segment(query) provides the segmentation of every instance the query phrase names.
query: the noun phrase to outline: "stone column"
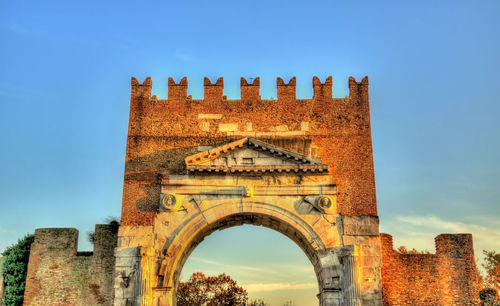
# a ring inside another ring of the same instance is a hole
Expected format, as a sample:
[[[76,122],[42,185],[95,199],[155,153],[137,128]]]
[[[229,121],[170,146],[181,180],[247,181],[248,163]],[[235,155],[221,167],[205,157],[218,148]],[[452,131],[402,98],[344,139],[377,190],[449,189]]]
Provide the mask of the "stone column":
[[[172,306],[175,304],[173,300],[173,292],[172,287],[155,287],[157,288],[153,288],[154,302],[154,306]]]
[[[141,278],[141,258],[140,247],[134,247],[132,248],[127,248],[120,250],[115,253],[116,258],[115,269],[114,292],[115,293],[114,302],[114,306],[140,306],[142,298]]]
[[[357,283],[357,279],[355,263],[355,257],[352,255],[346,255],[342,257],[343,272],[343,282],[342,280],[344,291],[344,305],[350,306],[354,306],[361,305],[359,298],[359,287]]]
[[[318,266],[319,274],[320,292],[318,295],[320,306],[327,306],[344,305],[355,306],[360,305],[359,298],[359,291],[356,276],[354,249],[353,245],[346,247],[341,247],[333,248],[323,251],[318,251]]]

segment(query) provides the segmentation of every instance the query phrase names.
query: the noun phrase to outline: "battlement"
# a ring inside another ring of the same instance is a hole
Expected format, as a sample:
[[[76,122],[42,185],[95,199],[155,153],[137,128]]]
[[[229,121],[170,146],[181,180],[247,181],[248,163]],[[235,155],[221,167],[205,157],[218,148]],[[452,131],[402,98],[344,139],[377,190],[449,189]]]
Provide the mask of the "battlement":
[[[225,96],[223,95],[224,83],[223,77],[218,78],[214,84],[208,77],[204,77],[204,100],[211,101],[220,101],[225,100]],[[190,100],[187,94],[188,85],[188,81],[187,77],[183,77],[177,84],[173,78],[169,77],[168,82],[168,100],[175,101]],[[314,75],[312,84],[314,91],[313,100],[325,99],[329,100],[333,99],[332,91],[333,87],[333,80],[332,76],[328,76],[323,84],[318,77]],[[251,84],[243,76],[240,80],[241,101],[257,100],[261,100],[260,93],[260,78],[256,77]],[[296,100],[296,77],[292,77],[287,84],[281,77],[277,77],[276,81],[277,91],[277,100]],[[131,95],[133,99],[149,99],[151,96],[152,80],[150,77],[146,78],[142,84],[133,76],[131,81],[132,89]],[[367,97],[368,91],[368,77],[364,77],[361,82],[358,82],[351,76],[348,83],[350,100],[359,100]]]
[[[255,78],[251,84],[249,84],[245,78],[241,77],[240,81],[241,95],[241,100],[244,101],[260,100],[261,99],[260,94],[260,79],[259,77]]]
[[[31,247],[24,301],[25,305],[77,305],[86,303],[92,305],[109,304],[112,298],[114,258],[114,251],[117,241],[117,226],[109,225],[96,225],[94,237],[94,252],[77,252],[78,230],[74,228],[44,228],[35,230],[35,238]]]
[[[223,78],[221,77],[217,79],[216,83],[212,84],[209,78],[205,77],[204,80],[204,95],[205,99],[212,100],[222,100],[223,98]]]
[[[473,257],[473,242],[471,234],[441,234],[435,237],[435,245],[437,254],[445,254],[449,256],[454,258],[458,257],[462,258]]]
[[[473,249],[472,234],[441,234],[435,237],[435,248],[436,250],[435,255],[455,257],[467,257],[473,255]],[[381,232],[380,236],[382,248],[387,251],[392,251],[396,252],[393,245],[393,238],[390,234],[382,233]],[[432,254],[423,254],[426,255],[434,255]],[[414,255],[413,253],[408,255]]]
[[[477,301],[479,295],[476,288],[477,275],[471,234],[442,234],[435,237],[436,252],[432,254],[405,254],[394,250],[392,235],[380,233],[382,260],[382,285],[384,302],[393,305],[420,304],[445,305],[461,305],[470,304],[470,301]]]
[[[49,250],[54,254],[58,254],[61,256],[74,256],[77,254],[78,234],[78,230],[71,228],[43,228],[35,230],[35,237],[34,242],[32,248],[37,248]]]

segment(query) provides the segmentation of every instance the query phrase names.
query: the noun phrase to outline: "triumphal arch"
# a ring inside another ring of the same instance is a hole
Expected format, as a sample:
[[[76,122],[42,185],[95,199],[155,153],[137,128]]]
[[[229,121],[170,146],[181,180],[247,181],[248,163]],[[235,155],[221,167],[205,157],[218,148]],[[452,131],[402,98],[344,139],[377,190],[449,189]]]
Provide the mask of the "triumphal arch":
[[[261,99],[259,78],[249,82],[241,78],[241,99],[229,101],[223,94],[223,78],[213,83],[205,77],[204,99],[196,100],[187,95],[187,79],[168,81],[168,100],[151,95],[152,81],[149,77],[142,84],[132,77],[129,126],[127,142],[121,224],[96,225],[93,252],[77,252],[78,231],[73,228],[43,228],[35,230],[35,240],[31,246],[24,299],[24,305],[133,305],[170,306],[176,303],[176,288],[182,267],[194,248],[213,231],[243,224],[263,226],[276,230],[294,241],[310,259],[317,277],[319,305],[473,305],[479,304],[478,281],[471,234],[440,234],[435,239],[436,252],[428,254],[398,252],[394,249],[391,235],[380,233],[376,202],[367,78],[358,81],[349,77],[349,95],[344,98],[332,98],[332,77],[323,82],[313,77],[314,96],[310,99],[296,99],[295,77],[287,83],[277,77],[277,100]]]
[[[271,228],[292,239],[305,253],[314,267],[318,282],[319,305],[378,305],[382,304],[381,287],[381,257],[373,165],[367,78],[358,83],[352,76],[349,80],[349,95],[344,98],[332,98],[332,77],[322,82],[317,77],[313,78],[314,95],[312,99],[297,99],[295,77],[287,83],[277,77],[277,100],[261,99],[259,77],[250,82],[241,78],[241,99],[229,101],[223,94],[223,78],[213,83],[205,77],[204,99],[196,100],[187,95],[187,77],[177,83],[171,78],[168,83],[168,99],[163,100],[151,95],[152,80],[148,77],[142,84],[133,78],[127,146],[122,215],[117,244],[114,288],[116,305],[175,305],[175,291],[182,267],[192,250],[212,231],[243,224],[252,224]]]

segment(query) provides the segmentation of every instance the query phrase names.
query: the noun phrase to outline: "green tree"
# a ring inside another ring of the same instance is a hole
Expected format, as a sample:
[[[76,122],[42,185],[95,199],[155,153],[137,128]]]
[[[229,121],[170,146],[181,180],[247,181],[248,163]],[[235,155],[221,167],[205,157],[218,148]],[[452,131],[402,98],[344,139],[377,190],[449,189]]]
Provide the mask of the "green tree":
[[[5,258],[1,273],[3,274],[5,287],[5,296],[3,300],[3,305],[12,306],[23,305],[24,292],[31,244],[34,242],[34,236],[30,234],[21,239],[16,244],[9,247],[2,253]]]
[[[485,269],[486,273],[486,277],[484,277],[483,283],[483,287],[487,288],[491,288],[497,291],[500,291],[500,253],[496,253],[495,251],[489,251],[483,250],[484,258],[484,262],[482,265]]]
[[[482,275],[480,278],[482,289],[480,292],[480,299],[483,305],[500,305],[500,297],[497,295],[500,290],[500,253],[496,253],[495,251],[489,251],[483,250],[484,258],[484,262],[482,265],[485,270],[486,274],[484,277]]]
[[[188,282],[179,282],[177,290],[177,304],[180,306],[190,306],[194,305],[205,306],[218,306],[222,305],[241,306],[245,306],[248,299],[247,292],[226,274],[222,274],[218,276],[205,276],[202,272],[197,272],[192,274]]]
[[[269,306],[271,305],[267,303],[262,299],[258,299],[256,300],[252,300],[249,302],[248,302],[247,306]]]

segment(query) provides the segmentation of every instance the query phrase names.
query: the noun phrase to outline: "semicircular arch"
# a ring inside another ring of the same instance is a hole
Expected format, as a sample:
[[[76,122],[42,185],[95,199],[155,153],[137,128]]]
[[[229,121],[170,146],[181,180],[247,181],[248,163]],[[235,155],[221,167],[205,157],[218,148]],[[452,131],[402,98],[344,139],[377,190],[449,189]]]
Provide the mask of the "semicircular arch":
[[[205,210],[201,211],[178,226],[172,239],[166,241],[162,252],[165,257],[159,270],[158,286],[176,289],[182,268],[192,252],[206,237],[215,231],[244,224],[258,225],[266,227],[282,233],[293,241],[302,249],[313,265],[319,286],[321,282],[321,268],[317,253],[326,249],[325,243],[320,235],[308,224],[298,216],[289,211],[272,204],[261,202],[246,201],[237,206],[224,203],[218,203]]]

